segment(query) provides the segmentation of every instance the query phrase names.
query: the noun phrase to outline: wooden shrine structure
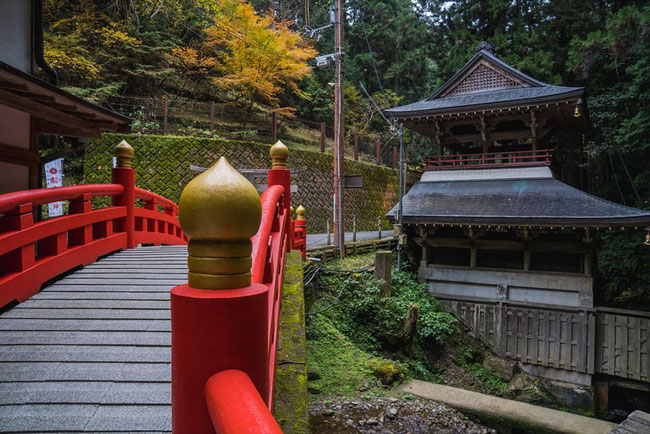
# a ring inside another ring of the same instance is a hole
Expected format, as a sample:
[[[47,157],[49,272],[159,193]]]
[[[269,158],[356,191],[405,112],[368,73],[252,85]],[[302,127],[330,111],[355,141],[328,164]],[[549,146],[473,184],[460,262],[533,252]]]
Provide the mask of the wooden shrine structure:
[[[558,180],[553,171],[553,134],[573,130],[580,132],[587,128],[584,89],[549,85],[512,68],[493,54],[488,44],[481,43],[475,56],[430,98],[389,110],[390,114],[406,126],[435,139],[445,152],[424,159],[425,173],[403,198],[403,228],[419,266],[419,278],[428,284],[429,292],[436,297],[499,356],[519,360],[521,368],[533,374],[576,384],[591,385],[593,374],[619,377],[647,384],[650,380],[650,358],[648,354],[649,313],[598,307],[600,294],[594,283],[599,235],[605,230],[644,229],[650,228],[650,212],[619,205],[578,190]],[[397,222],[398,205],[387,216]]]

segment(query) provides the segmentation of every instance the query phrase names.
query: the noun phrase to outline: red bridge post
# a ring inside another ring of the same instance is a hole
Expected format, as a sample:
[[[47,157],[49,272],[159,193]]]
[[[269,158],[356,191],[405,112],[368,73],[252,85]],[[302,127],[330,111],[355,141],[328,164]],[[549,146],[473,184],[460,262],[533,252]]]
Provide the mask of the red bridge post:
[[[268,340],[269,308],[268,285],[251,283],[252,247],[251,239],[258,231],[262,214],[262,207],[260,197],[254,186],[241,175],[222,157],[216,164],[194,179],[185,187],[179,202],[179,216],[182,229],[190,238],[188,246],[188,283],[173,288],[171,293],[172,357],[172,427],[174,433],[208,433],[214,431],[206,401],[207,381],[215,374],[232,369],[241,371],[248,376],[261,397],[269,397],[269,344]],[[242,417],[230,432],[254,432],[259,420]],[[214,388],[209,388],[212,403]],[[236,388],[229,393],[239,393]]]
[[[126,217],[116,221],[116,231],[121,232],[125,232],[127,237],[127,243],[126,248],[133,248],[137,246],[135,239],[135,171],[131,166],[131,160],[133,156],[133,149],[124,139],[114,148],[114,154],[116,158],[116,166],[112,170],[112,184],[119,184],[124,186],[124,192],[117,196],[112,196],[112,206],[124,206],[126,210]]]
[[[295,245],[297,249],[301,251],[303,261],[307,260],[306,259],[306,230],[307,222],[305,216],[305,209],[301,204],[296,210],[295,235],[297,242]]]

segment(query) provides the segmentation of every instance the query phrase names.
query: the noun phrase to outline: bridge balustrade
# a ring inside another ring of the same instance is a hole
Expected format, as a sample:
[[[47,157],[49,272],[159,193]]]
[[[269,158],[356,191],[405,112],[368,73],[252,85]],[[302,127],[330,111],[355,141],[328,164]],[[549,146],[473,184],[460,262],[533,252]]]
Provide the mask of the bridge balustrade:
[[[290,172],[286,167],[287,149],[281,142],[270,148],[273,165],[268,177],[269,188],[259,197],[255,188],[223,158],[188,184],[181,195],[179,212],[181,225],[190,238],[188,246],[188,283],[171,289],[172,343],[172,428],[175,433],[221,432],[228,433],[278,433],[282,431],[272,416],[280,306],[286,251],[304,248],[304,243],[296,242],[296,237],[305,237],[306,220],[299,224],[291,221]]]
[[[135,170],[131,168],[132,148],[124,141],[114,148],[118,166],[112,169],[112,184],[91,184],[21,191],[0,195],[0,290],[0,308],[14,301],[22,302],[38,292],[44,283],[76,267],[88,265],[103,255],[142,244],[185,244],[188,240],[179,227],[177,205],[162,196],[135,187]],[[34,211],[39,206],[58,201],[69,201],[67,215],[36,221]],[[91,199],[96,197],[111,197],[111,205],[105,208],[93,209]],[[136,207],[136,198],[144,200],[144,208]],[[161,205],[165,212],[158,212],[157,205]]]

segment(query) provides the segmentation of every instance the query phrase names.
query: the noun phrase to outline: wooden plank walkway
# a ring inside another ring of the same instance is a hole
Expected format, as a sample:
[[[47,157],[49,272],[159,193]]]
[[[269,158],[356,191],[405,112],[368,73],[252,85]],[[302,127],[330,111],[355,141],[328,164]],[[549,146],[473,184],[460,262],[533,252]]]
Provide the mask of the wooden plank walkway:
[[[55,432],[59,431],[114,432],[167,432],[171,431],[170,348],[170,322],[169,291],[174,286],[187,281],[187,251],[185,246],[166,246],[162,247],[142,247],[120,252],[102,259],[44,288],[40,293],[0,315],[0,432]]]

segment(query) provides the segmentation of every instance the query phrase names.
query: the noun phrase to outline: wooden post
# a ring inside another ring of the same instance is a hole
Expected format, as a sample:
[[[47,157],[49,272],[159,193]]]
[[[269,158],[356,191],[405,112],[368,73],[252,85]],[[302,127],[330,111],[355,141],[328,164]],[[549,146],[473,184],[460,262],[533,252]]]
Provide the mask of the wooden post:
[[[214,136],[214,132],[215,112],[215,102],[213,101],[211,101],[210,108],[210,133],[213,138]]]
[[[408,311],[407,320],[405,326],[405,349],[408,355],[412,353],[412,342],[416,332],[417,326],[417,320],[419,311],[419,307],[416,303],[408,306]]]
[[[358,161],[359,153],[359,136],[357,132],[354,132],[353,136],[354,150],[354,160],[357,161]]]
[[[397,147],[393,146],[392,151],[392,167],[393,169],[397,169],[398,162],[397,151]]]
[[[377,218],[377,225],[378,235],[378,239],[381,239],[382,237],[381,229],[382,227],[381,217],[379,215]]]
[[[114,155],[116,158],[116,167],[112,169],[112,183],[124,185],[124,190],[122,194],[118,196],[113,196],[111,200],[113,206],[123,206],[126,212],[126,216],[117,220],[115,228],[116,232],[122,232],[126,233],[126,248],[133,248],[137,246],[135,239],[135,171],[131,166],[131,161],[134,152],[132,147],[126,141],[122,140],[114,149]]]
[[[375,277],[379,280],[384,281],[379,285],[383,296],[390,296],[391,292],[392,276],[391,278],[392,262],[392,252],[384,250],[375,252]]]
[[[326,136],[326,123],[321,121],[320,126],[320,152],[323,153],[325,152]]]
[[[262,210],[259,192],[222,157],[217,163],[188,183],[180,197],[180,225],[190,239],[188,247],[188,282],[171,289],[171,400],[174,416],[172,428],[175,434],[214,432],[214,426],[206,408],[205,383],[215,374],[235,368],[246,373],[262,397],[268,397],[269,375],[268,365],[269,357],[269,289],[267,285],[251,282],[251,238],[259,229]]]
[[[169,101],[166,97],[164,100],[164,110],[163,129],[163,135],[167,135],[168,129],[168,115]]]
[[[376,143],[376,163],[377,165],[381,165],[381,141],[379,138]]]
[[[326,226],[327,236],[327,246],[330,246],[331,244],[331,234],[330,223],[330,219],[328,218],[326,222],[327,228]]]
[[[356,215],[353,216],[353,222],[352,220],[353,226],[353,236],[352,241],[355,242],[357,241],[356,230]]]
[[[276,143],[277,141],[277,114],[276,112],[272,112],[272,143]]]

